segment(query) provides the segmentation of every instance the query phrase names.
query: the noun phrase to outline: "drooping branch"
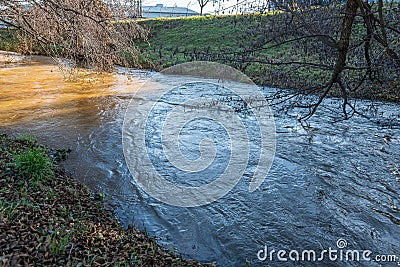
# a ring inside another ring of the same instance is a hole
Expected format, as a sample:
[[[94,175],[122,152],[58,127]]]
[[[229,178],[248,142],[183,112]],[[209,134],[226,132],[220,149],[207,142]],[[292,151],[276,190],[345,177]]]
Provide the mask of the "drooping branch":
[[[346,119],[357,113],[355,105],[351,104],[354,97],[367,97],[373,99],[377,96],[389,99],[399,99],[398,85],[400,77],[399,59],[399,20],[398,5],[381,0],[376,2],[357,0],[336,1],[270,0],[268,1],[251,1],[255,7],[259,4],[259,12],[273,9],[275,14],[234,19],[234,26],[247,24],[251,26],[243,34],[243,41],[239,38],[240,48],[234,51],[219,49],[214,57],[223,62],[239,68],[243,71],[256,72],[256,77],[265,85],[289,89],[295,88],[294,94],[298,96],[299,102],[293,106],[308,108],[307,118],[314,114],[325,98],[332,95],[343,97],[342,113]],[[194,52],[194,59],[214,58],[207,50]],[[317,97],[302,97],[296,93],[301,92],[307,95],[317,95]],[[248,1],[237,1],[238,5],[243,2],[247,5]],[[251,43],[244,39],[252,39]]]
[[[347,93],[345,89],[341,80],[340,76],[346,64],[347,54],[349,47],[352,28],[357,11],[358,7],[356,0],[348,0],[346,6],[345,10],[345,14],[342,25],[341,30],[340,38],[338,44],[338,54],[336,62],[328,85],[316,103],[312,105],[310,112],[302,119],[307,119],[314,115],[318,108],[321,104],[324,99],[328,94],[332,88],[333,84],[337,83],[340,85],[342,92],[344,98],[345,106],[347,102]],[[344,106],[344,113],[347,119],[347,114]]]
[[[0,2],[3,6],[0,10],[0,21],[6,21],[8,25],[15,27],[19,32],[24,42],[29,44],[29,47],[38,46],[42,47],[42,53],[58,57],[63,57],[72,61],[72,66],[83,66],[105,71],[112,71],[115,64],[128,65],[139,65],[138,57],[139,53],[135,45],[135,39],[145,37],[145,32],[133,21],[126,23],[118,22],[117,19],[124,19],[121,14],[128,13],[119,6],[109,6],[101,0],[36,0],[24,1],[12,0]]]

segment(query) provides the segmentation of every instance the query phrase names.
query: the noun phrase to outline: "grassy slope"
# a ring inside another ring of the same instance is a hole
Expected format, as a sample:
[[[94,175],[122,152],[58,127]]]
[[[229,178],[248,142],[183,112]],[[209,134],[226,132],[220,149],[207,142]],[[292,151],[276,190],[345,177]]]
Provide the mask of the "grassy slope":
[[[198,59],[200,58],[212,60],[224,61],[229,64],[229,60],[235,53],[240,52],[250,47],[254,48],[258,41],[265,37],[263,32],[252,31],[261,23],[268,24],[267,15],[259,16],[247,15],[249,16],[209,16],[172,19],[152,19],[139,21],[139,24],[150,30],[150,37],[147,44],[143,43],[139,45],[143,52],[147,52],[149,57],[157,66],[162,68],[171,66],[180,63]],[[256,54],[261,57],[267,57],[274,56],[278,57],[285,56],[287,51],[276,49],[267,51],[262,49]]]
[[[160,69],[181,63],[196,60],[204,60],[215,61],[235,67],[242,71],[258,84],[281,88],[300,88],[308,84],[303,81],[314,80],[319,80],[321,84],[326,82],[328,72],[307,67],[289,66],[273,66],[260,63],[241,63],[239,54],[247,50],[256,50],[245,54],[250,54],[254,58],[258,58],[262,60],[269,59],[277,61],[289,61],[296,60],[319,61],[314,55],[310,54],[306,56],[299,54],[296,47],[288,44],[266,50],[265,41],[269,39],[268,28],[272,21],[279,24],[281,14],[277,14],[236,16],[215,16],[174,19],[152,19],[139,21],[141,25],[150,30],[150,37],[147,43],[139,44],[142,52],[147,53],[150,60]]]
[[[219,50],[228,51],[233,51],[238,50],[237,43],[237,37],[241,35],[241,28],[237,27],[231,27],[233,23],[233,17],[193,17],[184,19],[161,19],[143,20],[138,23],[150,29],[151,36],[149,40],[150,46],[142,45],[140,46],[150,53],[150,58],[164,67],[168,67],[177,63],[187,61],[183,54],[185,50],[189,52],[202,51],[218,52]],[[179,49],[179,54],[174,55],[175,49]],[[160,58],[160,51],[163,58]]]
[[[278,24],[282,22],[281,14],[277,14],[236,16],[217,16],[164,19],[148,19],[139,21],[139,24],[150,30],[150,36],[148,42],[138,44],[141,50],[154,65],[155,69],[162,69],[180,63],[197,60],[205,60],[214,61],[230,65],[242,71],[252,79],[257,84],[280,88],[298,89],[312,86],[325,84],[329,78],[329,71],[307,66],[291,65],[274,66],[260,63],[243,63],[238,55],[245,51],[255,49],[251,52],[244,52],[253,58],[263,60],[267,59],[280,62],[291,61],[305,61],[320,64],[320,47],[317,42],[308,48],[301,45],[291,43],[271,48],[266,48],[272,44],[268,29],[272,23]],[[399,101],[400,94],[398,87],[398,76],[388,78],[383,76],[384,84],[380,81],[375,83],[367,82],[357,93],[358,97]],[[348,57],[353,61],[357,61],[362,52],[353,51]],[[361,74],[348,72],[343,74],[352,78],[357,77]],[[362,36],[357,32],[359,27],[354,27],[354,36]],[[144,67],[151,66],[145,62]],[[325,58],[333,56],[328,54]]]

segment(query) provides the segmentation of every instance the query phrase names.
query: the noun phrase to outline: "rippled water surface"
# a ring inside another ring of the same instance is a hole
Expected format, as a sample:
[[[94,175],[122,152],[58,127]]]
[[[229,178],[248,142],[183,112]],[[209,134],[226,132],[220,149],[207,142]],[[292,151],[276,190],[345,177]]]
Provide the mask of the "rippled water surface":
[[[259,262],[256,253],[266,245],[271,249],[299,250],[306,249],[322,250],[336,247],[336,241],[340,238],[347,240],[349,249],[369,249],[375,254],[400,254],[400,152],[399,105],[392,103],[374,103],[372,120],[354,116],[351,120],[332,123],[331,109],[337,108],[340,103],[333,99],[326,100],[324,107],[304,126],[298,123],[296,111],[284,112],[274,109],[277,144],[275,159],[266,179],[259,189],[252,193],[248,192],[249,174],[245,172],[244,176],[233,190],[217,201],[205,206],[192,208],[175,207],[159,202],[142,191],[133,181],[124,159],[121,137],[124,114],[132,96],[151,73],[129,70],[129,76],[97,74],[83,72],[66,82],[64,73],[47,58],[28,58],[22,61],[16,56],[0,63],[0,130],[9,133],[29,133],[37,135],[39,140],[51,146],[74,150],[65,164],[66,169],[92,188],[106,193],[108,201],[122,222],[126,225],[133,222],[139,227],[159,237],[160,242],[171,248],[175,248],[186,257],[204,261],[216,261],[218,266],[244,266],[247,260],[251,265],[276,266],[314,265],[306,262],[298,263]],[[211,133],[224,148],[223,128],[215,127],[208,131],[206,122],[184,132],[182,141],[188,155],[196,158],[199,139]],[[152,92],[142,92],[131,101],[133,105],[141,106],[152,100]],[[160,148],[155,142],[154,147],[134,148],[150,151],[150,157],[158,158]],[[359,265],[351,262],[336,262],[325,263],[331,266]],[[371,111],[371,102],[359,103],[360,109]],[[379,266],[379,263],[363,262],[365,266]],[[195,97],[201,92],[199,88],[190,92]],[[143,115],[138,107],[137,120],[141,120]],[[216,154],[217,161],[225,156],[222,152]],[[268,94],[273,90],[265,88],[263,93]],[[223,161],[215,171],[224,167]],[[168,174],[170,170],[166,167],[162,171]],[[196,180],[190,181],[195,185],[201,181]],[[157,126],[154,130],[157,136]]]

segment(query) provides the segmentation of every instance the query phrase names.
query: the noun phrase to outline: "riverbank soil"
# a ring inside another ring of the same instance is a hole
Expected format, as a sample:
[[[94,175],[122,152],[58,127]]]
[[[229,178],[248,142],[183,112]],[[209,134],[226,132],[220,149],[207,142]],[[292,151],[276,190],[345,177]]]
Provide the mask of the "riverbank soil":
[[[156,239],[148,236],[134,227],[130,227],[125,231],[110,211],[104,207],[104,195],[92,192],[85,186],[79,183],[60,169],[57,164],[67,156],[68,151],[50,149],[38,144],[32,136],[22,136],[15,139],[3,134],[0,137],[0,266],[207,266],[197,262],[185,260],[179,256],[162,248],[157,244]]]

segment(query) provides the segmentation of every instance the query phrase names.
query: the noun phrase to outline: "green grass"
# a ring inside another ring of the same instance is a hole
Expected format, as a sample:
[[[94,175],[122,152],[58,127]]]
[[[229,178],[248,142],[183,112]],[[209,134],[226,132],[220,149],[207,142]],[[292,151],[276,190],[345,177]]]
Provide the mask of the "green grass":
[[[56,230],[51,236],[49,235],[48,237],[51,241],[50,248],[50,252],[54,255],[60,255],[65,253],[67,249],[68,246],[70,246],[69,242],[70,236],[70,234],[69,234],[64,231],[59,232],[59,234]]]
[[[17,139],[15,140],[23,141],[27,141],[32,144],[36,142],[37,142],[37,140],[35,136],[31,134],[21,134],[15,138]]]
[[[147,42],[140,43],[139,47],[158,68],[162,69],[177,64],[190,61],[201,60],[215,61],[221,63],[227,64],[242,71],[257,83],[263,85],[278,86],[286,88],[291,85],[276,79],[282,72],[292,77],[291,72],[297,68],[273,66],[255,62],[240,62],[242,59],[241,55],[249,56],[253,59],[272,59],[282,61],[292,60],[297,50],[290,44],[269,48],[273,43],[272,37],[268,30],[269,24],[282,22],[281,13],[278,14],[223,16],[210,16],[175,19],[152,19],[139,21],[140,25],[150,30],[150,36]],[[307,55],[306,60],[317,60],[313,55]],[[313,70],[299,71],[304,76]],[[326,75],[316,75],[320,78]]]
[[[54,166],[52,161],[43,149],[37,148],[31,148],[25,151],[20,154],[15,155],[15,160],[14,164],[17,171],[20,175],[26,178],[36,181],[46,180],[50,178],[54,174],[53,169]]]
[[[148,53],[149,59],[153,60],[157,65],[163,68],[176,64],[193,60],[197,53],[212,54],[214,59],[216,54],[224,54],[228,56],[240,51],[254,43],[258,42],[262,33],[249,35],[260,21],[265,22],[269,15],[257,16],[252,14],[247,16],[213,16],[193,17],[181,19],[151,19],[139,21],[139,24],[150,30],[150,37],[147,44],[144,42],[139,45],[143,52]]]
[[[319,59],[316,53],[306,53],[291,43],[275,46],[276,42],[283,41],[274,39],[274,35],[270,30],[270,25],[281,25],[285,18],[282,13],[276,13],[266,14],[257,14],[230,16],[209,16],[166,19],[153,19],[139,20],[139,24],[150,31],[150,35],[147,41],[137,44],[147,60],[143,60],[143,67],[150,66],[149,61],[159,70],[181,63],[193,61],[212,61],[229,65],[241,71],[249,77],[257,84],[280,88],[295,89],[309,87],[316,83],[321,85],[327,83],[329,76],[329,72],[315,67],[292,65],[276,65],[266,64],[262,61],[269,60],[277,62],[302,61],[318,63]]]
[[[15,31],[11,29],[0,29],[0,50],[11,51],[18,51],[19,42]]]
[[[308,39],[304,41],[292,42],[276,45],[293,37],[282,30],[283,37],[275,38],[275,35],[279,36],[279,31],[274,33],[270,30],[284,24],[288,18],[282,13],[261,14],[230,16],[209,16],[182,18],[147,19],[138,21],[140,25],[149,30],[150,35],[147,41],[139,43],[138,45],[143,54],[143,67],[152,66],[148,62],[152,63],[155,69],[160,70],[181,63],[200,60],[217,62],[229,65],[241,71],[252,79],[256,84],[279,88],[294,89],[314,88],[328,83],[332,71],[311,65],[287,64],[267,64],[261,61],[269,60],[269,62],[305,62],[313,64],[323,64],[332,66],[336,59],[336,52],[328,50],[322,50],[323,45],[316,39]],[[400,100],[400,93],[398,89],[398,82],[400,78],[400,73],[394,68],[381,72],[379,79],[372,81],[368,80],[358,91],[350,93],[356,97],[396,101]],[[352,49],[348,55],[348,67],[358,67],[364,60],[364,54],[362,49]],[[352,43],[355,45],[363,40],[366,32],[362,21],[357,20],[353,28]],[[357,85],[364,73],[364,71],[347,71],[343,72],[343,78]],[[337,24],[342,22],[327,21],[324,30],[338,41]],[[377,47],[373,47],[373,57],[378,57],[381,50]],[[400,45],[396,45],[396,37],[392,40],[393,48],[398,49]],[[340,95],[340,90],[332,90],[332,95]],[[383,61],[379,63],[388,67],[388,62]]]
[[[38,208],[37,205],[35,205],[25,198],[19,199],[20,200],[7,201],[4,199],[0,198],[0,219],[4,220],[5,219],[8,221],[12,221],[17,217],[19,208],[27,207],[32,209],[34,210]]]
[[[17,208],[19,204],[19,203],[15,201],[13,202],[9,202],[2,199],[0,199],[0,220],[4,220],[5,219],[10,221],[13,220],[17,213]]]

